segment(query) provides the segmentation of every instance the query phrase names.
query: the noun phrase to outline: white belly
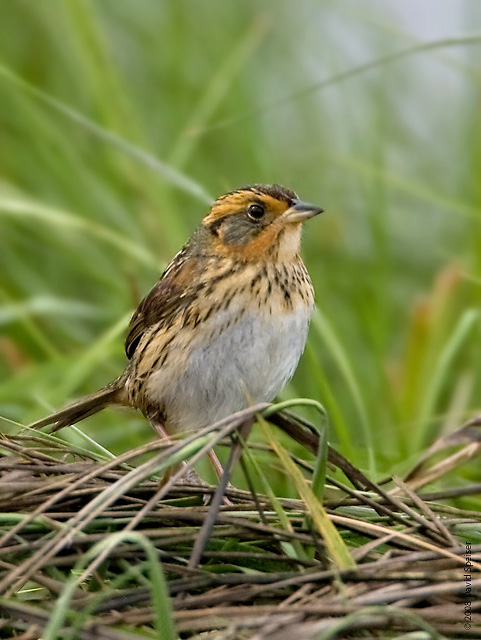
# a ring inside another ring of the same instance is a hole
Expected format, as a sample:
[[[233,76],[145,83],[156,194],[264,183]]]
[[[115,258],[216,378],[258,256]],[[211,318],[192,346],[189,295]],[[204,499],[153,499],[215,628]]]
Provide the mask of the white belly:
[[[254,403],[272,401],[292,376],[304,349],[308,330],[311,308],[303,306],[290,312],[272,316],[263,312],[245,312],[213,339],[205,341],[197,340],[190,348],[181,371],[173,360],[150,377],[147,392],[151,399],[163,404],[169,425],[176,430],[196,429],[206,426]],[[219,312],[212,323],[212,328],[219,327],[233,319],[230,311],[227,318]]]

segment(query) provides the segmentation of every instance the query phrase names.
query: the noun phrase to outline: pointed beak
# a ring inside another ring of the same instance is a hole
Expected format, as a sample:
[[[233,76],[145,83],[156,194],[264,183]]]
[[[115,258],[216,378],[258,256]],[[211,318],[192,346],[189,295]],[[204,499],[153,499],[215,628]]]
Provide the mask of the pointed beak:
[[[298,200],[288,209],[283,213],[282,217],[286,222],[293,223],[303,222],[323,212],[324,209],[314,205]]]

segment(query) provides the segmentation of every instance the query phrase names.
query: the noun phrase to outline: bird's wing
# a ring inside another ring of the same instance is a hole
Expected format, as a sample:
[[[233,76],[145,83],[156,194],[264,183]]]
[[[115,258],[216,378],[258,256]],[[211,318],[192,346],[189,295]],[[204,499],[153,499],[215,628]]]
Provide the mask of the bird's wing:
[[[191,285],[193,273],[197,269],[196,260],[192,258],[188,259],[184,248],[175,257],[166,269],[158,282],[142,301],[132,316],[128,329],[125,346],[127,357],[131,359],[143,335],[149,328],[163,320],[167,321],[188,304],[191,296]]]

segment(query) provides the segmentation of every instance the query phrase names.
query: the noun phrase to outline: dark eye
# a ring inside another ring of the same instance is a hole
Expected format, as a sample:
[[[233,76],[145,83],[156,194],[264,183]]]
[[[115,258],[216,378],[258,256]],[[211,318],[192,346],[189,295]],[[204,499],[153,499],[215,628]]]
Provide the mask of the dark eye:
[[[264,216],[265,212],[264,206],[261,204],[255,203],[257,204],[251,204],[248,208],[248,215],[252,220],[257,221],[261,220]]]

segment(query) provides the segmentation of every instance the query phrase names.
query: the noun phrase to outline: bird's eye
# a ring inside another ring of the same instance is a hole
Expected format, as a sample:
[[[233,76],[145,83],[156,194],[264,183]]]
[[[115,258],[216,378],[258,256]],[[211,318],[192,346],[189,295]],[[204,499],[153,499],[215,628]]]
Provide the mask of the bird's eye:
[[[255,203],[257,204],[251,204],[248,208],[248,215],[252,220],[257,221],[261,220],[264,216],[265,212],[264,206],[261,204]]]

